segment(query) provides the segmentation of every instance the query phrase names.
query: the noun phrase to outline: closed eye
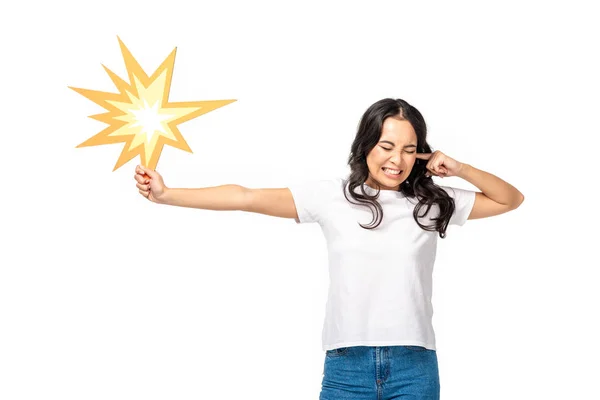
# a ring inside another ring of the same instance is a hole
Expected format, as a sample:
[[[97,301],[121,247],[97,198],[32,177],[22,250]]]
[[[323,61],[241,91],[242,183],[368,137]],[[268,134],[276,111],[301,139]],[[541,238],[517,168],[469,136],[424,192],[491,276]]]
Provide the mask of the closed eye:
[[[382,146],[379,146],[382,148],[386,150],[387,151],[393,150],[390,148],[386,148]],[[409,154],[413,154],[417,151],[413,151],[411,152],[406,152]]]

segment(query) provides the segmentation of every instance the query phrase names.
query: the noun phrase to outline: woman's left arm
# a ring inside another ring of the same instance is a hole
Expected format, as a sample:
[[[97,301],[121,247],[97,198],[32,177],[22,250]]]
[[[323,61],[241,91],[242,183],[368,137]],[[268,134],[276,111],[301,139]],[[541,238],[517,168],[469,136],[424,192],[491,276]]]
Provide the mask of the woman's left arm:
[[[415,158],[427,161],[426,169],[428,170],[425,176],[435,175],[441,177],[457,176],[469,182],[481,190],[483,192],[475,192],[476,194],[474,205],[468,219],[475,219],[489,217],[501,214],[516,209],[524,200],[524,195],[513,186],[496,176],[487,172],[478,169],[466,163],[461,163],[438,150],[433,153],[417,153]]]
[[[462,163],[456,175],[472,184],[481,190],[482,193],[477,192],[474,205],[468,219],[475,219],[489,217],[501,214],[518,208],[524,200],[524,195],[512,185],[498,177],[492,174],[474,167],[466,163]]]

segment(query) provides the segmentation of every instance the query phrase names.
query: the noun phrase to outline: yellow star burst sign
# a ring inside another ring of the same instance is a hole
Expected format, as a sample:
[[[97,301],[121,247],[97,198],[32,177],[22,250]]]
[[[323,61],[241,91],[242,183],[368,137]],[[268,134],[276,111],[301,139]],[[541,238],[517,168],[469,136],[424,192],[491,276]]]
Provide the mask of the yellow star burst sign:
[[[176,125],[231,103],[237,100],[219,100],[184,102],[168,102],[168,98],[173,71],[176,47],[149,78],[122,41],[118,38],[129,79],[129,84],[103,65],[103,67],[120,93],[113,93],[69,87],[109,111],[88,117],[109,124],[104,130],[80,144],[76,148],[99,145],[126,142],[113,171],[117,169],[136,156],[140,154],[141,164],[151,169],[155,169],[164,145],[167,144],[185,151],[192,152]]]

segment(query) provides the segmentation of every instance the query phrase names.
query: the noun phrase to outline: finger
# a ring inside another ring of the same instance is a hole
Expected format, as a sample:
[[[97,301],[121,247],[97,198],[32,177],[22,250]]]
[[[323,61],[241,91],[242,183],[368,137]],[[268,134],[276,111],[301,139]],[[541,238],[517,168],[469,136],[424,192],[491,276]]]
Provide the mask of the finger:
[[[440,175],[444,175],[448,173],[448,170],[444,164],[446,157],[443,153],[438,151],[438,156],[436,159],[436,170]]]
[[[440,174],[435,165],[433,161],[430,161],[427,166],[426,168],[427,168],[429,176],[439,176]]]
[[[150,178],[155,178],[157,177],[157,173],[155,171],[148,168],[144,166],[141,166],[142,169],[145,174]]]
[[[428,162],[426,166],[426,168],[432,172],[435,172],[434,168],[436,164],[437,155],[436,153],[432,153],[431,157],[430,157]]]
[[[150,189],[149,185],[145,184],[143,184],[137,183],[136,186],[138,189],[145,191],[149,191]]]
[[[140,191],[138,192],[144,196],[144,197],[148,197],[149,195],[149,191],[138,190]]]
[[[433,175],[437,175],[438,174],[437,167],[434,160],[430,160],[426,167],[429,172]]]
[[[417,153],[416,156],[416,158],[425,160],[429,160],[433,153]]]
[[[436,154],[434,158],[430,161],[431,163],[431,169],[436,173],[434,174],[439,175],[441,173],[441,169],[442,161],[438,154]]]
[[[147,182],[148,180],[143,175],[139,174],[135,174],[134,177],[135,180],[139,183],[149,183]]]
[[[448,173],[448,170],[444,164],[444,160],[442,159],[441,159],[439,164],[437,168],[440,174],[445,175]]]

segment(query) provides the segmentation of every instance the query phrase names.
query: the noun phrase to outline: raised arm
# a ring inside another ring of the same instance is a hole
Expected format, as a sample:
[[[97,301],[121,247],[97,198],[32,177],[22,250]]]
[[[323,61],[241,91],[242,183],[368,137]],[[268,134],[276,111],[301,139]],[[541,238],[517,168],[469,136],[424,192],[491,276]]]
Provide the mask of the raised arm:
[[[474,205],[467,219],[473,219],[484,218],[499,215],[518,208],[524,200],[524,195],[512,185],[498,177],[492,174],[474,167],[469,164],[461,163],[438,150],[433,153],[420,153],[416,154],[416,159],[428,160],[426,167],[426,176],[434,175],[440,177],[453,176],[457,176],[469,182],[481,190],[483,192],[476,192]]]
[[[183,207],[213,210],[234,210],[252,212],[284,218],[297,218],[297,212],[291,191],[287,188],[250,189],[239,185],[231,184],[212,187],[198,188],[167,188],[160,174],[144,167],[138,166],[135,173],[136,186],[143,196],[156,203]]]

